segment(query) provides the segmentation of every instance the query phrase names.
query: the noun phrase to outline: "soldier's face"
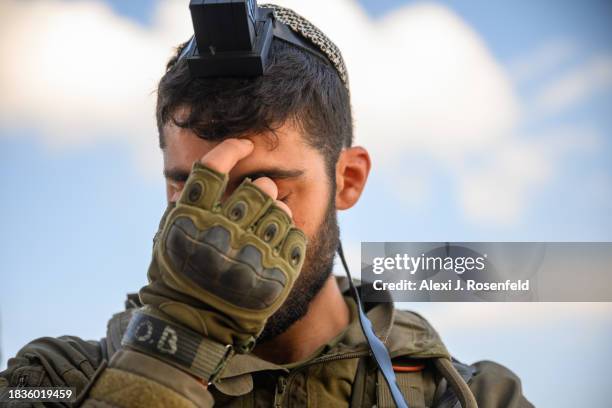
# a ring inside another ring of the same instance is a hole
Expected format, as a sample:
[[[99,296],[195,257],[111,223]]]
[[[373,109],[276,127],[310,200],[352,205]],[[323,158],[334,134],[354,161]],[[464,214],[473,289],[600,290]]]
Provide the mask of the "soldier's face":
[[[259,341],[264,341],[281,333],[306,313],[309,304],[331,273],[334,253],[338,242],[338,229],[336,220],[335,195],[335,187],[326,170],[324,158],[320,152],[307,144],[299,130],[288,124],[276,130],[276,137],[269,135],[246,135],[255,145],[253,153],[241,160],[229,173],[229,182],[226,194],[230,194],[246,177],[253,179],[264,176],[271,178],[278,187],[278,198],[290,207],[295,225],[304,231],[309,240],[306,259],[300,275],[286,303],[269,321]],[[168,201],[173,201],[182,189],[192,166],[193,162],[199,160],[219,143],[201,139],[190,129],[183,129],[170,122],[164,128],[165,147],[163,152],[167,197]]]
[[[254,179],[265,176],[273,180],[278,188],[278,199],[286,203],[291,209],[295,225],[304,231],[308,237],[312,237],[320,226],[327,209],[328,199],[331,193],[332,185],[325,169],[325,163],[322,154],[304,141],[299,131],[289,125],[285,125],[276,131],[278,137],[263,135],[246,136],[255,144],[254,152],[242,160],[230,171],[228,188],[225,194],[229,194],[247,177]],[[167,198],[170,202],[174,194],[182,189],[193,163],[201,158],[219,143],[202,139],[189,129],[182,129],[170,122],[164,128],[164,138],[166,146],[163,150],[164,168],[166,183]]]

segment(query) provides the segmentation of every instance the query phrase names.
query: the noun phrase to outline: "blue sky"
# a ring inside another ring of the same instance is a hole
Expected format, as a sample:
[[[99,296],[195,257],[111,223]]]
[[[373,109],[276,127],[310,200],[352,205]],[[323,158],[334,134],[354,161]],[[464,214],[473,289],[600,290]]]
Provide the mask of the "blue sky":
[[[464,41],[457,44],[469,55],[479,54],[469,66],[487,74],[495,109],[485,129],[500,130],[498,139],[471,139],[469,125],[453,150],[419,141],[421,127],[381,113],[370,117],[359,96],[367,94],[360,65],[357,54],[349,48],[347,60],[355,93],[354,102],[359,142],[372,149],[375,166],[365,194],[357,207],[341,215],[342,234],[357,269],[359,241],[610,241],[612,237],[612,76],[608,71],[612,57],[612,3],[605,1],[541,1],[537,2],[463,1],[424,3],[361,0],[360,4],[372,21],[372,32],[385,34],[384,27],[400,27],[408,22],[448,23]],[[155,150],[154,115],[130,100],[122,107],[94,103],[96,112],[81,122],[75,119],[88,109],[73,102],[76,86],[70,81],[61,93],[44,94],[51,102],[38,105],[12,88],[0,103],[0,181],[3,187],[0,221],[3,229],[0,298],[0,368],[25,342],[43,335],[73,334],[92,339],[103,337],[107,318],[122,307],[124,293],[136,291],[145,281],[152,237],[164,205],[163,184]],[[486,358],[504,362],[523,377],[527,394],[540,406],[570,407],[575,395],[589,395],[591,406],[605,406],[603,391],[612,338],[610,305],[578,305],[484,306],[500,312],[484,323],[477,308],[449,305],[410,305],[429,317],[445,338],[450,349],[466,362]],[[152,33],[160,34],[157,1],[107,1],[112,8],[101,20],[116,23],[143,53],[148,52]],[[477,101],[478,79],[471,78],[465,95],[448,94],[454,110],[440,107],[440,122],[464,105],[474,106],[466,117],[487,119],[485,104]],[[589,376],[572,380],[577,391],[562,397],[550,390],[561,386],[566,363],[583,367]],[[0,75],[3,87],[16,83],[37,95],[27,84],[36,78],[5,69]],[[150,83],[133,91],[149,95],[161,65],[146,72]],[[42,70],[31,68],[25,60],[22,71],[41,76],[47,85],[55,79]],[[50,10],[73,8],[85,2],[49,2]],[[414,139],[390,141],[392,129],[410,132]],[[168,56],[175,40],[150,53]],[[444,94],[418,96],[425,102],[447,99]],[[87,77],[87,61],[82,69],[73,64],[73,75]],[[21,18],[20,8],[7,1],[3,6]],[[126,65],[128,75],[140,65],[135,60]],[[422,41],[427,45],[432,30],[424,29]],[[421,75],[407,64],[406,75]],[[0,41],[0,52],[14,49]],[[466,322],[463,326],[453,324],[452,319]],[[433,141],[441,135],[426,133]],[[402,154],[392,158],[392,148]],[[474,174],[490,174],[485,180]]]

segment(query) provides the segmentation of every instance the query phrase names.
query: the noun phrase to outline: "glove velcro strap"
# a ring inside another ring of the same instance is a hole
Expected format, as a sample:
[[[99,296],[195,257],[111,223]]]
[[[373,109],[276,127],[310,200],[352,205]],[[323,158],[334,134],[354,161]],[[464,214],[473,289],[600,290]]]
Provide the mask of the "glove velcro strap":
[[[146,313],[135,312],[132,317],[122,340],[122,345],[130,347],[136,350],[162,360],[188,372],[211,384],[218,377],[228,360],[234,353],[233,347],[216,342],[204,337],[196,332]]]

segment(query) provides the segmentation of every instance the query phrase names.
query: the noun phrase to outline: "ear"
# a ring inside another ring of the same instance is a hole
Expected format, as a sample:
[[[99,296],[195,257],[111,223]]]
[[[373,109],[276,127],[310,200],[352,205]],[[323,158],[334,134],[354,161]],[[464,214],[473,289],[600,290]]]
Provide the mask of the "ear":
[[[365,186],[371,166],[369,153],[363,147],[355,146],[343,150],[340,154],[339,159],[336,165],[336,193],[335,202],[337,210],[344,210],[352,207],[358,200]]]

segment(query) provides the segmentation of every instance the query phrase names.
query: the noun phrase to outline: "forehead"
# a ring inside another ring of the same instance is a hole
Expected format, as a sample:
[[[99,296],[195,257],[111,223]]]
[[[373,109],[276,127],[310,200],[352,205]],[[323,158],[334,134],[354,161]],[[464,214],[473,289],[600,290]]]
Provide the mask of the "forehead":
[[[324,163],[322,155],[314,148],[307,143],[301,129],[287,122],[273,132],[258,134],[246,134],[240,137],[249,139],[254,142],[255,147],[253,153],[239,162],[234,170],[244,172],[252,171],[265,166],[312,168]],[[164,164],[165,169],[190,169],[193,162],[200,159],[221,141],[211,141],[200,138],[192,130],[178,127],[171,121],[164,126],[164,138],[165,146],[163,150]]]

